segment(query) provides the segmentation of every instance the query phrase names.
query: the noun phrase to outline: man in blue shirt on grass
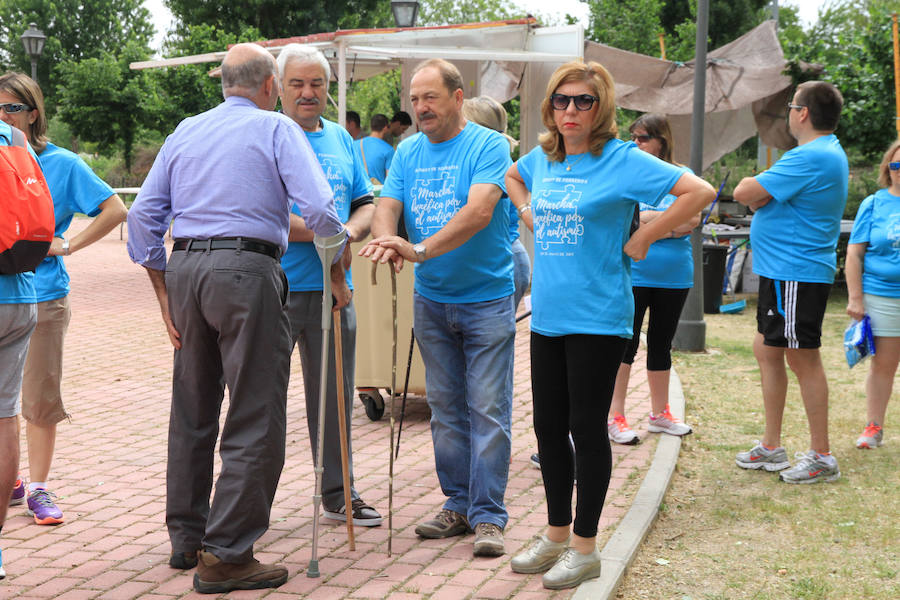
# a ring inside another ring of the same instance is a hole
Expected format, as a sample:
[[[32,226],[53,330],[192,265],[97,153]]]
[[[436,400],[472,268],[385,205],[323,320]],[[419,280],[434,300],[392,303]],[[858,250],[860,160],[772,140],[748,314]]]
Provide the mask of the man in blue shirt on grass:
[[[840,475],[836,460],[830,453],[828,433],[828,386],[820,355],[821,328],[836,267],[836,249],[848,188],[848,162],[840,143],[833,133],[839,121],[843,100],[839,91],[829,82],[813,81],[799,85],[788,107],[788,125],[799,145],[785,154],[770,169],[754,177],[744,178],[734,190],[734,199],[756,211],[751,227],[754,272],[760,276],[759,302],[757,316],[758,330],[753,347],[760,369],[766,422],[765,433],[760,442],[750,450],[737,454],[736,461],[741,468],[781,471],[780,480],[789,483],[810,483],[836,480]],[[788,382],[785,363],[797,377],[810,428],[810,448],[792,468],[781,442],[781,432]]]
[[[462,113],[463,85],[458,69],[446,60],[432,59],[417,65],[411,80],[410,97],[421,132],[398,145],[371,227],[374,238],[360,253],[374,261],[391,262],[399,272],[406,260],[415,264],[414,329],[425,367],[427,400],[432,411],[431,425],[437,475],[447,500],[436,518],[418,525],[415,533],[424,538],[443,538],[468,533],[470,526],[475,529],[474,555],[499,556],[505,552],[502,533],[508,519],[504,499],[509,467],[513,356],[515,328],[513,298],[514,287],[508,204],[500,201],[505,195],[505,172],[510,167],[509,144],[501,134],[465,120]],[[398,219],[402,214],[411,241],[396,236]]]

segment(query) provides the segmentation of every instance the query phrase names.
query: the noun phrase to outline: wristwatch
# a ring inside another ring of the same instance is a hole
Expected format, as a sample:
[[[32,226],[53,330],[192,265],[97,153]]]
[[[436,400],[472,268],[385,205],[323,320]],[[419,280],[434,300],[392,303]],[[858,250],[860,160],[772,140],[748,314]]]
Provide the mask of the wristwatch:
[[[421,263],[426,260],[426,248],[423,243],[419,243],[412,246],[417,258],[417,262]]]
[[[69,254],[69,248],[70,244],[68,239],[64,238],[63,239],[62,246],[63,254],[66,256],[70,255]]]

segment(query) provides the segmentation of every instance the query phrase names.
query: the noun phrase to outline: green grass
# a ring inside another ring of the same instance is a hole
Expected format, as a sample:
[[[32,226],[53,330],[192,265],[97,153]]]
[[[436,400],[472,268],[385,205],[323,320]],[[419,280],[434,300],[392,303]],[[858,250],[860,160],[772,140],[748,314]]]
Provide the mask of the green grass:
[[[734,453],[748,448],[763,435],[764,419],[758,369],[750,346],[755,333],[755,298],[750,297],[743,315],[706,315],[708,352],[700,354],[678,353],[675,357],[675,368],[681,378],[687,401],[687,420],[695,429],[684,441],[678,466],[658,520],[620,590],[619,598],[809,599],[900,598],[900,528],[897,517],[900,500],[900,447],[896,404],[888,406],[885,446],[873,451],[858,451],[853,444],[864,426],[866,362],[850,371],[845,362],[841,340],[847,323],[845,291],[835,289],[824,322],[822,355],[829,383],[829,424],[832,451],[838,459],[843,477],[835,483],[798,486],[781,483],[776,474],[741,470],[734,465]],[[783,442],[790,456],[809,447],[808,427],[796,380],[791,374],[784,421]],[[671,562],[663,567],[653,561],[662,555]]]

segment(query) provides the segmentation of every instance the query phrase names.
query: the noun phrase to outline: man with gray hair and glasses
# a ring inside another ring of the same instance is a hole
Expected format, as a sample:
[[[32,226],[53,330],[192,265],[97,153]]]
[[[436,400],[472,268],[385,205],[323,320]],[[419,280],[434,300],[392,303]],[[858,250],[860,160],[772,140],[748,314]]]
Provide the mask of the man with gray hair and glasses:
[[[200,593],[224,593],[232,590],[277,587],[288,579],[284,566],[261,564],[253,558],[253,544],[268,529],[271,507],[285,457],[286,397],[290,366],[291,335],[287,316],[283,309],[289,289],[279,261],[287,246],[291,205],[298,204],[309,229],[337,244],[347,236],[332,202],[332,191],[304,135],[290,119],[273,111],[280,91],[275,60],[257,44],[239,44],[231,48],[222,63],[223,104],[183,121],[166,140],[129,214],[128,250],[132,260],[147,269],[174,352],[173,386],[168,447],[166,520],[172,546],[170,566],[183,570],[197,566],[193,587]],[[220,442],[221,470],[212,504],[213,462],[221,405],[226,384],[229,391],[229,406]],[[174,247],[167,263],[163,236],[173,218]],[[332,267],[332,280],[344,280],[339,258]],[[349,300],[346,293],[338,292],[338,309]]]
[[[329,64],[320,51],[300,44],[290,44],[281,49],[277,61],[282,87],[282,111],[301,127],[317,158],[334,193],[335,208],[347,231],[349,242],[360,241],[367,237],[374,212],[373,193],[361,159],[348,132],[337,123],[321,118],[325,109],[330,72]],[[290,324],[292,343],[299,347],[303,372],[308,427],[314,462],[317,448],[318,432],[322,336],[321,312],[323,278],[320,264],[313,242],[313,235],[295,205],[292,216],[288,248],[282,260],[290,291],[286,309]],[[376,526],[382,523],[381,515],[362,500],[353,485],[352,465],[351,408],[354,389],[356,322],[356,312],[352,301],[340,310],[343,376],[344,408],[348,427],[347,452],[350,459],[351,506],[348,512],[345,506],[341,459],[335,361],[328,362],[323,460],[322,501],[327,518],[345,521],[349,511],[356,526]],[[333,282],[332,286],[352,287],[349,269],[351,254],[346,252],[344,265],[347,269],[346,282]],[[335,347],[333,338],[328,345]]]

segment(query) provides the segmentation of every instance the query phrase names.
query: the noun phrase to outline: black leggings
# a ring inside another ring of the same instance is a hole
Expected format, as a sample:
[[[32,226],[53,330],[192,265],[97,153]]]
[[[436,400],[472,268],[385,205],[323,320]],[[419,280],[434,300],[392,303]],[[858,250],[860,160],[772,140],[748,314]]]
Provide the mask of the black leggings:
[[[665,371],[671,369],[671,346],[677,327],[681,312],[690,288],[678,289],[643,287],[633,287],[634,303],[634,315],[633,336],[628,345],[622,362],[631,365],[638,349],[640,333],[645,312],[649,306],[650,312],[647,339],[647,371]]]
[[[566,526],[572,523],[572,497],[575,472],[577,468],[577,499],[573,530],[576,535],[587,538],[596,536],[600,515],[608,488],[612,466],[611,450],[605,427],[618,369],[628,340],[622,337],[578,334],[559,337],[549,337],[531,332],[531,353],[534,426],[548,507],[548,523],[552,526]],[[574,458],[568,440],[569,431],[573,437],[575,449]]]

